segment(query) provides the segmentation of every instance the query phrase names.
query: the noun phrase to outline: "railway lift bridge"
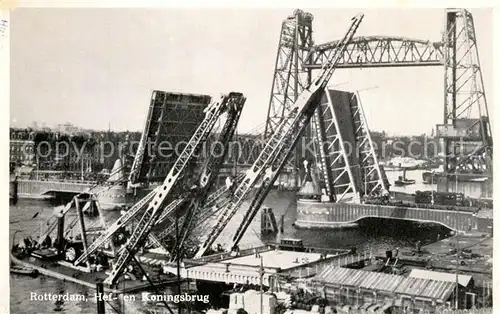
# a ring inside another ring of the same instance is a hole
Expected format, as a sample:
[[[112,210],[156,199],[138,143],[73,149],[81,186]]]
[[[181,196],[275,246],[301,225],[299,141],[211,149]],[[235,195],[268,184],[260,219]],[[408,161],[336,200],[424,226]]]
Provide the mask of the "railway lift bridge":
[[[438,182],[438,191],[453,191],[458,176],[469,176],[469,182],[486,178],[488,185],[492,186],[492,162],[493,140],[477,45],[473,16],[467,9],[446,9],[444,30],[442,40],[437,42],[400,37],[382,36],[368,36],[354,37],[343,52],[337,65],[337,69],[396,67],[442,67],[444,71],[443,123],[436,126],[445,160],[445,174]],[[326,100],[316,111],[312,119],[311,129],[308,135],[315,143],[315,157],[326,198],[330,201],[340,201],[343,190],[350,189],[361,195],[371,191],[371,185],[381,173],[375,164],[376,158],[370,140],[369,131],[360,106],[351,105],[351,116],[342,114]],[[313,72],[325,64],[328,54],[340,48],[338,40],[316,45],[313,40],[313,15],[297,10],[283,21],[277,55],[264,136],[267,138],[273,134],[282,119],[287,115],[302,91],[310,84]],[[347,141],[354,147],[366,147],[364,156],[355,164],[347,158],[344,145],[332,145],[332,140]],[[291,159],[291,163],[299,168],[299,158]],[[339,191],[338,186],[349,186]]]

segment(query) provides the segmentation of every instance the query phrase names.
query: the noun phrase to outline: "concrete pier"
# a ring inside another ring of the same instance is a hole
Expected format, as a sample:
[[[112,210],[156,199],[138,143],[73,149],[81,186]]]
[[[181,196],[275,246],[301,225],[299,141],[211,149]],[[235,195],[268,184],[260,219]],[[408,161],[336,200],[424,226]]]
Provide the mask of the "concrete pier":
[[[485,232],[492,232],[493,224],[493,220],[484,215],[482,211],[488,211],[488,209],[481,210],[477,213],[471,212],[459,212],[452,210],[420,208],[416,207],[404,207],[384,205],[359,204],[351,203],[317,203],[297,202],[297,217],[295,225],[300,228],[338,228],[355,227],[358,221],[365,218],[382,218],[406,220],[420,222],[428,222],[440,224],[453,230],[458,230],[462,232],[474,231]]]

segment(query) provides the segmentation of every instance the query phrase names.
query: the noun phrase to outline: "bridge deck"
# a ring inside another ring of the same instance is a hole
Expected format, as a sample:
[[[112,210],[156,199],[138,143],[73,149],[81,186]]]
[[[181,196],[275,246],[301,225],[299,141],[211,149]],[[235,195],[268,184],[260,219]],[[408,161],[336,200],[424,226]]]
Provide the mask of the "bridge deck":
[[[53,193],[81,193],[86,191],[92,187],[95,186],[96,182],[86,181],[87,182],[80,181],[76,182],[72,181],[59,181],[37,180],[22,180],[18,180],[18,192],[20,196],[38,196]]]

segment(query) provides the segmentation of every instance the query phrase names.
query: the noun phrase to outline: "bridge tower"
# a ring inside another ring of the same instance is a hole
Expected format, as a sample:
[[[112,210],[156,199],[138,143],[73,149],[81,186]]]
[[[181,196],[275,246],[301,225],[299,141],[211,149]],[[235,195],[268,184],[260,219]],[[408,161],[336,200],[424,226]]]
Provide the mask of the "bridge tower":
[[[444,98],[444,119],[443,124],[437,126],[437,134],[441,141],[442,151],[445,155],[445,169],[446,175],[438,184],[438,189],[452,191],[458,188],[458,192],[465,188],[458,187],[458,182],[470,182],[480,177],[486,179],[486,191],[480,193],[487,197],[491,193],[492,179],[492,159],[493,141],[478,52],[473,18],[471,13],[464,9],[446,9],[446,26],[443,39],[444,47],[445,87]]]
[[[298,144],[294,155],[290,158],[288,166],[295,170],[300,169],[300,164],[303,159],[314,160],[320,176],[320,185],[322,192],[322,200],[327,202],[334,201],[341,201],[347,193],[354,195],[353,199],[359,202],[359,196],[376,193],[388,189],[388,183],[378,163],[366,121],[360,104],[358,95],[341,92],[327,91],[311,119],[310,127],[306,129],[305,134],[302,139],[302,145]],[[307,84],[310,83],[312,69],[321,69],[321,65],[313,67],[307,65],[317,61],[318,54],[314,54],[315,48],[312,38],[312,15],[297,9],[294,14],[283,21],[275,68],[272,88],[264,136],[267,138],[275,132],[276,127],[289,112],[292,105]],[[344,144],[345,139],[350,142],[349,148],[358,150],[363,157],[354,161],[350,160],[352,155]],[[334,104],[331,99],[331,95],[342,95],[341,100]],[[349,124],[349,130],[344,126],[340,129],[340,124]],[[328,52],[332,54],[337,45]],[[326,53],[321,60],[328,59]],[[341,106],[347,107],[342,111]],[[351,52],[349,47],[347,53]]]
[[[308,53],[313,46],[312,31],[312,26],[313,16],[301,10],[295,10],[293,14],[284,20],[282,24],[276,59],[273,79],[266,124],[263,138],[268,139],[276,130],[283,118],[287,116],[291,108],[300,94],[311,81],[311,70],[302,68],[302,66]],[[292,169],[297,183],[298,170],[300,167],[300,160],[292,156],[287,166]],[[297,145],[296,156],[301,156],[300,147],[304,145]]]
[[[368,36],[353,38],[337,68],[419,67],[424,66],[435,66],[444,67],[444,123],[437,126],[437,135],[440,139],[442,151],[445,155],[445,174],[438,177],[438,190],[465,192],[479,188],[481,197],[491,198],[492,190],[492,151],[493,141],[477,48],[474,24],[471,13],[464,9],[446,9],[445,32],[441,41],[415,40],[400,37]],[[325,101],[312,117],[310,134],[313,140],[313,153],[322,181],[322,188],[331,201],[340,201],[336,196],[339,186],[347,184],[347,189],[359,195],[371,194],[388,188],[388,183],[385,174],[378,164],[368,128],[361,106],[346,101],[342,104]],[[277,70],[285,68],[279,61],[299,54],[285,44],[283,30],[280,44],[266,129],[266,137],[273,132],[272,126],[289,111],[289,106],[285,91],[296,84],[291,75],[287,76]],[[310,47],[309,53],[302,56],[303,68],[302,73],[307,76],[314,69],[320,69],[330,53],[337,49],[338,41],[333,41]],[[355,160],[348,160],[345,150],[334,143],[352,136],[351,132],[346,131],[345,122],[362,128],[355,132],[355,139],[347,141],[366,155],[359,160],[359,168]],[[351,110],[352,117],[341,117],[340,107]],[[339,182],[339,171],[342,167],[346,170]],[[344,124],[341,130],[334,127],[337,123]],[[279,52],[285,51],[283,47],[288,47],[281,60]],[[288,72],[295,73],[291,65],[285,62],[289,68]],[[284,21],[284,25],[294,19],[290,18]],[[360,101],[359,97],[353,97],[356,101]],[[277,99],[283,99],[280,103]]]

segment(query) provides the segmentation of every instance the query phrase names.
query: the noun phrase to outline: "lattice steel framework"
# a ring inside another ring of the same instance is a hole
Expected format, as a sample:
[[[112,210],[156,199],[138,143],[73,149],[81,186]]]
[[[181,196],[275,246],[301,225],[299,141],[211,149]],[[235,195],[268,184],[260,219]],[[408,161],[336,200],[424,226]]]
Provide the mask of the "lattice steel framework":
[[[379,196],[389,191],[389,183],[379,163],[371,137],[366,117],[363,110],[359,93],[357,93],[350,98],[349,105],[351,113],[353,126],[354,126],[354,134],[356,146],[356,158],[357,158],[360,171],[360,178],[362,183],[361,190],[363,196]]]
[[[343,55],[338,68],[378,67],[425,66],[439,66],[444,64],[443,51],[443,42],[432,42],[401,37],[364,36],[354,38]],[[313,47],[306,58],[306,62],[304,66],[311,69],[319,69],[330,51],[336,47],[339,41],[333,41]]]
[[[160,91],[153,91],[150,106],[145,125],[130,174],[130,182],[134,184],[152,181],[160,181],[164,179],[183,148],[178,145],[187,143],[193,133],[203,119],[204,115],[203,111],[211,101],[211,97],[207,95],[203,95],[172,93]]]
[[[311,81],[311,71],[302,67],[308,53],[313,46],[312,31],[312,23],[313,19],[312,15],[301,10],[295,10],[293,14],[283,21],[280,36],[271,92],[266,124],[263,138],[268,139],[276,131],[283,118],[287,116],[292,106],[302,91],[308,86]],[[297,171],[300,162],[293,157],[289,161],[288,166]],[[300,144],[295,155],[300,155]]]
[[[450,174],[458,172],[465,172],[491,176],[492,172],[492,136],[478,55],[473,19],[471,13],[464,9],[446,9],[446,31],[442,41],[436,42],[401,37],[371,36],[356,37],[349,43],[338,64],[338,68],[377,67],[400,67],[445,66],[445,101],[444,124],[437,127],[437,135],[443,139],[443,146],[446,157],[446,171]],[[337,176],[333,167],[328,165],[330,157],[336,159],[336,150],[331,151],[335,156],[328,157],[329,151],[321,143],[330,142],[328,139],[337,134],[328,134],[325,129],[333,130],[317,111],[311,122],[315,146],[314,152],[322,181],[322,185],[331,200],[335,199],[335,183]],[[303,55],[303,71],[320,69],[331,51],[336,50],[339,40],[311,47],[307,54]],[[289,107],[285,104],[271,101],[269,112],[276,114],[272,117],[277,121],[285,116]],[[376,180],[377,186],[386,187],[388,183],[383,170]],[[295,82],[291,79],[283,81],[283,76],[278,76],[275,72],[275,82],[277,75],[281,80],[281,86],[290,86]],[[371,141],[367,139],[359,138],[357,145]],[[294,55],[293,51],[288,50],[286,56]],[[357,191],[365,191],[363,183]],[[268,116],[268,126],[273,123]],[[359,186],[355,182],[351,182],[351,186]],[[273,92],[271,99],[275,96],[273,83]],[[369,185],[373,178],[366,181]],[[375,168],[375,173],[381,172]],[[369,169],[367,173],[374,173]],[[276,69],[279,67],[278,59]],[[280,48],[284,45],[280,42]],[[328,107],[322,106],[322,110]],[[279,112],[284,112],[279,116]]]
[[[312,124],[314,127],[314,134],[321,135],[315,139],[317,143],[319,153],[317,165],[318,167],[318,174],[322,176],[321,181],[329,201],[341,202],[347,196],[354,197],[354,201],[359,201],[359,171],[355,172],[353,166],[355,162],[352,158],[354,155],[349,154],[345,146],[346,144],[345,131],[341,130],[339,120],[335,111],[333,101],[338,101],[338,99],[332,99],[332,94],[338,95],[338,92],[329,90],[324,93],[318,109],[316,110]]]
[[[320,154],[318,165],[319,174],[323,176],[326,195],[330,197],[325,200],[338,202],[345,201],[360,201],[360,196],[377,196],[389,190],[389,183],[386,179],[382,169],[379,165],[366,119],[360,102],[359,95],[347,92],[332,90],[328,90],[323,96],[319,108],[316,112],[316,119],[313,123],[315,134],[322,135],[316,137]]]
[[[444,124],[438,126],[438,136],[442,138],[445,157],[445,168],[448,174],[463,173],[492,176],[492,157],[493,141],[478,52],[473,18],[471,13],[464,9],[447,9],[446,14],[446,29],[443,40],[445,44],[445,91]]]

